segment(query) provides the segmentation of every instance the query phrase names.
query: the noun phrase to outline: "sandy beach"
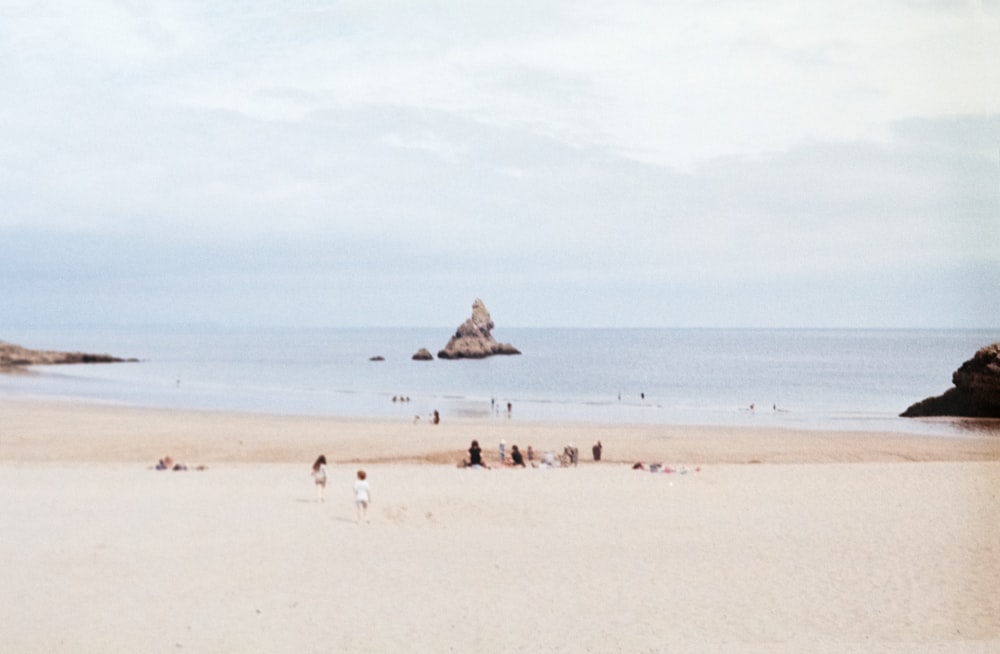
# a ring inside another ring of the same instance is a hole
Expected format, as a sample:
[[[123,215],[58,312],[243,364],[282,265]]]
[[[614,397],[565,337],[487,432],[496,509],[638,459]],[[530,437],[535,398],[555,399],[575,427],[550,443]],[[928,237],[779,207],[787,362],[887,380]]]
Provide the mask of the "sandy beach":
[[[966,438],[734,428],[526,424],[513,420],[447,420],[441,424],[159,410],[25,400],[1,400],[0,481],[4,501],[0,643],[10,652],[391,652],[690,652],[999,651],[1000,640],[1000,438],[973,432]],[[499,439],[541,452],[579,446],[582,462],[576,468],[467,470],[455,467],[474,437],[494,462]],[[350,485],[358,468],[367,469],[374,497],[368,520],[357,523]],[[331,461],[327,501],[318,503],[308,467],[320,452]],[[164,472],[150,469],[165,454],[204,471]],[[686,467],[686,475],[632,470],[636,461]],[[601,440],[605,460],[591,462],[590,446]]]

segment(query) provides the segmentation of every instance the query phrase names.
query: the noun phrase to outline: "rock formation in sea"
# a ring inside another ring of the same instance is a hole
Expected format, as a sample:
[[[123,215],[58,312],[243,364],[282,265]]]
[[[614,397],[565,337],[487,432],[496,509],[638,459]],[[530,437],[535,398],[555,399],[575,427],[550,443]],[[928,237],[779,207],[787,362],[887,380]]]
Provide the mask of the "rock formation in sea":
[[[107,354],[93,354],[78,352],[68,352],[41,350],[33,350],[9,343],[0,340],[0,368],[7,368],[40,365],[95,363],[135,362],[139,360],[132,358],[127,359],[115,357]]]
[[[425,348],[421,348],[411,357],[412,360],[425,361],[433,360],[433,356],[430,351]]]
[[[919,417],[946,416],[984,418],[1000,418],[1000,341],[982,348],[976,352],[973,358],[964,362],[960,368],[953,373],[952,379],[954,386],[939,396],[928,398],[909,407],[900,416],[905,417]]]
[[[495,326],[482,300],[476,299],[473,304],[471,317],[460,325],[445,347],[438,352],[438,358],[445,359],[476,358],[483,358],[494,355],[514,355],[522,353],[509,343],[498,343],[490,332]]]

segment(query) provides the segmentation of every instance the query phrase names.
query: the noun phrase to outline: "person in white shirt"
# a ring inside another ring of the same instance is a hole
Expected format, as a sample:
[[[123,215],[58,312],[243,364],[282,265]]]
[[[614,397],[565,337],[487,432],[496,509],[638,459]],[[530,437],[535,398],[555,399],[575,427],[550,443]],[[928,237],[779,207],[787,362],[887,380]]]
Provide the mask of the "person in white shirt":
[[[354,483],[353,487],[357,509],[357,519],[359,523],[363,516],[367,521],[367,509],[371,501],[371,494],[366,472],[363,470],[358,470],[357,475],[357,479]]]

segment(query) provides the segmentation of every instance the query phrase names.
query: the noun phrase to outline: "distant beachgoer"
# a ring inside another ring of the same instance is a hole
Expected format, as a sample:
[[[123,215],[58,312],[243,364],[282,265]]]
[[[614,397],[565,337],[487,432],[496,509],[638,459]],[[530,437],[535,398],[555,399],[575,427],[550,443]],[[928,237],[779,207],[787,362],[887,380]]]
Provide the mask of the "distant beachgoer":
[[[512,406],[511,402],[508,402],[506,406],[507,410],[507,416],[511,418],[512,410]]]
[[[524,459],[516,444],[513,444],[511,450],[511,464],[514,466],[526,467],[525,464]]]
[[[578,448],[570,444],[565,447],[563,455],[566,459],[569,465],[577,466],[578,460],[579,452]]]
[[[596,462],[601,460],[602,450],[603,447],[601,441],[598,441],[592,448],[593,460]]]
[[[477,440],[472,440],[471,445],[468,451],[470,456],[469,463],[470,467],[480,466],[481,467],[489,467],[482,461],[482,452]]]
[[[505,465],[505,450],[506,446],[505,444],[505,440],[501,439],[499,445],[499,458],[501,465]]]
[[[317,501],[321,502],[325,502],[325,491],[327,480],[327,461],[324,455],[321,454],[314,463],[312,469],[312,474],[315,483],[317,496]]]
[[[533,449],[531,445],[530,444],[527,448],[527,456],[528,462],[533,462],[534,458],[534,453]]]
[[[440,416],[438,410],[434,410],[432,416],[432,420],[433,424],[437,425],[440,421]]]
[[[357,470],[357,479],[354,483],[353,488],[355,496],[355,501],[357,509],[357,519],[359,523],[363,517],[367,520],[367,510],[371,502],[371,494],[366,472],[363,470]]]
[[[642,392],[640,394],[641,399],[644,400],[645,398],[645,394],[646,393]]]
[[[187,465],[179,462],[175,462],[169,455],[158,461],[155,467],[156,470],[161,470],[184,471],[188,470]]]

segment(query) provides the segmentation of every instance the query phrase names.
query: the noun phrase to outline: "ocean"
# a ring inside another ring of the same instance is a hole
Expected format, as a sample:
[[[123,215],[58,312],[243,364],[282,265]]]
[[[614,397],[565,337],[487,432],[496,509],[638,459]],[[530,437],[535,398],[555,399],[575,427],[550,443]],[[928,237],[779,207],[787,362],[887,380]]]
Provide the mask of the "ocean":
[[[449,339],[452,328],[231,328],[213,327],[101,328],[8,330],[1,339],[32,348],[86,351],[141,359],[138,363],[37,367],[29,374],[0,375],[0,396],[58,398],[137,406],[374,418],[425,418],[437,409],[442,416],[490,420],[570,421],[627,424],[762,426],[857,431],[891,431],[945,435],[969,432],[964,421],[914,420],[896,417],[910,404],[950,388],[952,372],[984,345],[1000,340],[998,330],[706,329],[624,329],[520,328],[494,329],[497,340],[514,344],[523,354],[476,360],[412,361],[411,356],[423,346],[435,354]],[[987,425],[976,432],[996,436],[1000,428]]]

